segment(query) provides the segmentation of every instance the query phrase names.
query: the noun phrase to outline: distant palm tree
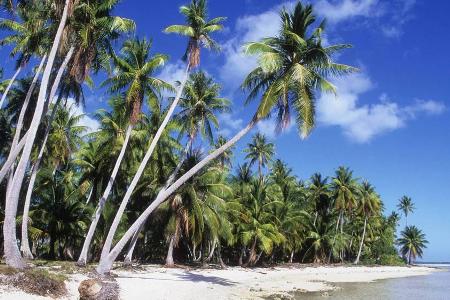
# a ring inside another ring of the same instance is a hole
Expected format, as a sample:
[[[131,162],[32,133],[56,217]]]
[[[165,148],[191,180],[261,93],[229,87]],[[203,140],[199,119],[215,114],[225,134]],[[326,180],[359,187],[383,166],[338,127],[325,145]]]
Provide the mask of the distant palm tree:
[[[411,198],[407,196],[403,196],[399,201],[398,205],[397,206],[398,210],[402,212],[404,214],[405,218],[405,226],[408,226],[408,222],[407,221],[408,215],[415,211],[415,206]]]
[[[358,253],[356,259],[354,263],[358,265],[360,258],[366,234],[366,230],[368,219],[374,215],[376,215],[379,213],[381,206],[381,201],[379,197],[376,193],[374,188],[368,181],[364,181],[360,187],[359,196],[359,204],[358,213],[364,218],[364,222],[363,231],[361,239]]]
[[[258,173],[261,179],[263,175],[262,172],[262,168],[266,167],[268,163],[272,160],[272,156],[275,154],[274,148],[274,144],[267,141],[267,139],[262,133],[257,133],[253,138],[251,143],[249,143],[244,151],[247,153],[246,158],[250,160],[250,165],[257,163],[258,165]]]
[[[407,226],[401,233],[401,237],[397,241],[400,247],[400,252],[403,257],[407,259],[407,263],[409,264],[418,257],[422,257],[424,248],[425,249],[428,242],[425,238],[425,234],[419,229],[415,226]]]

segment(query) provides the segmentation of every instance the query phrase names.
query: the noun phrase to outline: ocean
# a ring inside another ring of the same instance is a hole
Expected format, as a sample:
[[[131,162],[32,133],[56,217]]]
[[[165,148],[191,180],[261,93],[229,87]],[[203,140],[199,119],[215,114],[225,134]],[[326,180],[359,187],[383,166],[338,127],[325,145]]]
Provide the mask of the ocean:
[[[321,292],[313,293],[300,293],[295,295],[295,299],[302,300],[306,299],[310,300],[314,300],[318,299],[322,300],[327,299],[340,300],[367,299],[400,300],[410,300],[414,299],[427,300],[450,300],[450,264],[426,264],[426,266],[431,266],[436,267],[442,270],[441,272],[435,272],[430,275],[381,280],[371,283],[353,283],[335,284],[342,289],[325,293]]]

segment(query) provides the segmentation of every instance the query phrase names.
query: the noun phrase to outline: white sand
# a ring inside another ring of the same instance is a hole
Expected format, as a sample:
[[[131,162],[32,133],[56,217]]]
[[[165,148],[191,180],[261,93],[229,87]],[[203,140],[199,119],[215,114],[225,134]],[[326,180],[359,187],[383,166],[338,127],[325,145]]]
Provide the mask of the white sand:
[[[325,291],[333,288],[332,283],[349,282],[368,282],[376,280],[411,276],[426,275],[436,270],[425,267],[303,267],[261,269],[245,269],[238,267],[231,267],[225,270],[217,270],[211,269],[203,270],[166,269],[159,266],[145,266],[141,271],[115,271],[120,288],[120,296],[122,300],[133,299],[197,299],[259,299],[263,296],[274,294],[282,294],[298,290],[309,291]],[[14,291],[0,287],[0,299],[46,299],[46,298],[27,295],[22,292]],[[77,290],[79,282],[87,278],[83,275],[74,275],[67,284],[69,295],[68,299],[78,299],[78,294]]]

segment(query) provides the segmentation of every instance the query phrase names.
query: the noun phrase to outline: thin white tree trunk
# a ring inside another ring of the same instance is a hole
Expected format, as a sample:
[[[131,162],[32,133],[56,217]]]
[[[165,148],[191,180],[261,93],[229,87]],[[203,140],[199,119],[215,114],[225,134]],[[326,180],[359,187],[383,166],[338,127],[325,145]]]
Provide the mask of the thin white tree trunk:
[[[22,70],[22,66],[18,66],[20,67],[18,68],[8,84],[7,89],[6,87],[5,91],[2,96],[0,102],[0,109],[2,108],[5,100],[11,88],[17,77],[21,71]]]
[[[357,264],[359,263],[360,257],[362,250],[362,249],[364,242],[366,230],[367,221],[367,217],[365,217],[364,223],[364,227],[362,237],[360,242],[358,254],[356,259],[354,263]]]
[[[29,245],[28,230],[29,208],[30,208],[32,193],[33,193],[35,181],[40,167],[46,146],[47,141],[50,133],[51,125],[53,121],[60,103],[61,99],[59,97],[54,106],[50,117],[48,123],[45,133],[43,141],[36,161],[32,167],[32,171],[26,195],[24,206],[22,223],[21,232],[21,250],[25,258],[30,259],[34,259]],[[55,79],[55,84],[59,85],[59,83]]]
[[[166,261],[165,266],[168,267],[172,267],[174,266],[173,253],[174,245],[175,235],[172,235],[170,239],[170,241],[168,251],[166,258]]]
[[[4,163],[0,171],[0,181],[1,183],[7,174],[8,174],[16,159],[22,150],[26,142],[26,140],[28,133],[25,133],[21,140],[20,141],[15,148],[11,150],[6,161]]]
[[[211,153],[182,176],[178,179],[162,194],[150,204],[147,208],[131,226],[107,256],[100,260],[100,262],[96,270],[100,274],[108,273],[111,269],[113,263],[126,244],[132,237],[134,233],[146,220],[151,213],[181,186],[204,167],[231,147],[252,129],[258,121],[254,118],[249,124],[226,143]]]
[[[184,77],[173,102],[169,108],[163,121],[158,130],[153,138],[151,143],[135,175],[120,205],[109,231],[102,250],[101,256],[101,260],[109,254],[114,237],[115,234],[121,220],[122,216],[134,190],[137,185],[154,150],[177,105],[180,99],[189,75],[189,63],[185,71]],[[138,228],[134,229],[137,230]]]
[[[122,161],[125,154],[128,143],[132,132],[133,126],[132,124],[129,124],[126,131],[125,139],[109,180],[106,188],[102,196],[99,200],[97,208],[92,218],[92,221],[86,236],[82,249],[80,256],[76,264],[80,266],[85,266],[87,262],[88,252],[99,220],[104,207],[107,201],[111,191]]]
[[[5,206],[5,216],[3,229],[4,239],[4,252],[7,265],[16,268],[22,269],[26,266],[21,256],[17,241],[16,226],[15,222],[19,197],[21,188],[29,161],[32,149],[42,115],[46,98],[50,75],[52,71],[54,62],[64,28],[66,23],[69,3],[69,0],[66,0],[64,10],[61,19],[43,75],[36,107],[21,157],[16,169],[9,194],[7,194]]]
[[[175,179],[185,160],[190,149],[191,149],[193,143],[193,139],[194,138],[190,137],[186,146],[183,152],[179,162],[167,181],[166,181],[165,185],[158,193],[156,198],[157,198],[172,184]],[[132,260],[133,254],[140,232],[141,232],[145,226],[141,226],[138,231],[135,232],[124,260],[124,265],[130,265]]]
[[[210,249],[210,252],[208,256],[205,260],[205,262],[210,262],[213,257],[216,247],[217,244],[215,240],[213,242],[212,249]]]

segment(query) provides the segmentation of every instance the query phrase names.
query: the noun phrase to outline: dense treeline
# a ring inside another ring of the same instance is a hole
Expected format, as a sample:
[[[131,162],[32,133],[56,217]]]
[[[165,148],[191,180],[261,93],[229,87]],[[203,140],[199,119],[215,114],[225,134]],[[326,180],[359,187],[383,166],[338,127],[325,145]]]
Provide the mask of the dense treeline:
[[[116,258],[124,258],[124,263],[157,261],[172,265],[176,263],[215,263],[247,266],[294,261],[319,263],[360,262],[390,264],[399,262],[395,234],[399,219],[397,214],[383,215],[383,204],[373,185],[356,177],[350,169],[341,166],[329,177],[317,173],[305,180],[298,178],[282,160],[276,159],[274,144],[258,133],[245,148],[245,161],[238,163],[233,159],[234,144],[252,129],[258,121],[276,114],[279,130],[285,129],[294,114],[300,134],[305,138],[314,127],[315,92],[337,92],[327,78],[356,71],[353,67],[333,62],[334,55],[350,45],[321,45],[325,22],[317,23],[311,6],[298,3],[292,11],[282,9],[279,35],[244,45],[244,51],[259,58],[257,66],[241,84],[251,100],[259,100],[258,108],[248,125],[229,140],[217,134],[220,114],[231,111],[231,101],[222,97],[221,86],[200,67],[201,48],[220,50],[220,46],[210,35],[223,28],[224,17],[208,18],[205,0],[195,0],[180,9],[186,24],[166,27],[165,32],[187,36],[188,42],[185,55],[186,71],[183,80],[174,86],[156,77],[168,60],[167,55],[153,53],[151,42],[144,38],[129,38],[135,27],[134,21],[111,15],[118,0],[98,1],[79,0],[53,1],[34,1],[2,2],[12,16],[0,21],[0,28],[8,32],[0,45],[13,45],[11,55],[17,57],[16,73],[12,79],[2,84],[3,94],[0,113],[0,139],[1,186],[3,231],[2,244],[7,264],[17,268],[25,267],[25,259],[39,258],[74,260],[81,266],[90,261],[99,262],[98,273],[108,272]],[[109,105],[95,114],[100,128],[93,133],[81,124],[82,116],[75,113],[74,105],[82,105],[84,84],[93,85],[90,73],[105,72],[107,79],[100,84],[109,91]],[[410,225],[402,233],[400,254],[410,261],[421,254],[427,242],[420,230]],[[410,198],[404,197],[400,207],[406,217],[414,208]],[[121,47],[114,46],[113,41],[121,41]],[[32,70],[26,66],[36,62]]]

